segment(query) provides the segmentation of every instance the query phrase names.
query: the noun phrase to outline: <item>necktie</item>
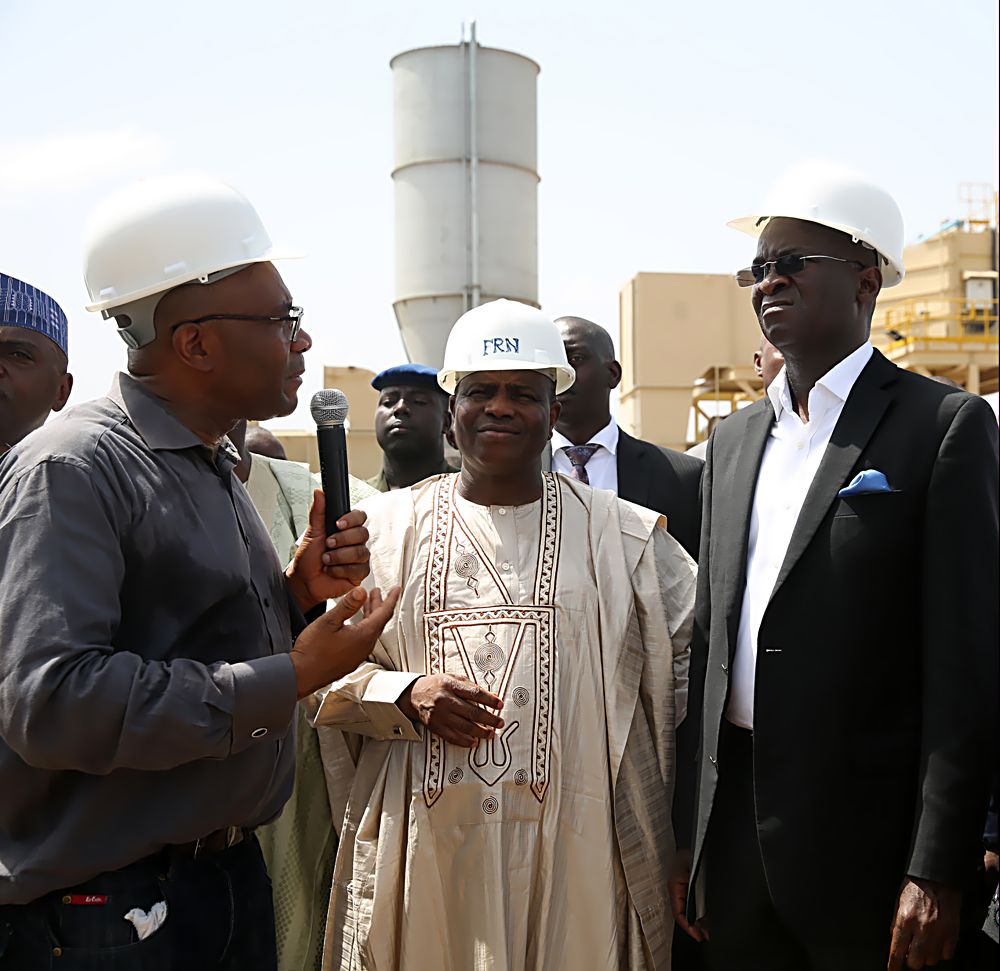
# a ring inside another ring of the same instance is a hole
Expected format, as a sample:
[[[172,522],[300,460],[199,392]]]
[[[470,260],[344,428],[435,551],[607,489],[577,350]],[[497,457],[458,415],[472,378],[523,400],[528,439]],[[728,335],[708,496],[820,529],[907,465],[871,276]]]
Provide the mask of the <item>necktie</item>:
[[[589,478],[586,468],[588,462],[600,446],[593,444],[579,446],[566,446],[562,448],[572,464],[571,477],[589,485]]]

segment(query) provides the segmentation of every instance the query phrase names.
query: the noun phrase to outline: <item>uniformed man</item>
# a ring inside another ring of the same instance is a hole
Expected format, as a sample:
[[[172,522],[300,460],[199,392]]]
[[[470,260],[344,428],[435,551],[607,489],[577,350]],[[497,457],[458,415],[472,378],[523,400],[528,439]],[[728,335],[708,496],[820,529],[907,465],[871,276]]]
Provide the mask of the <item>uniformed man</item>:
[[[375,415],[376,439],[383,452],[383,466],[377,475],[368,480],[369,485],[381,492],[408,487],[433,475],[458,471],[446,462],[444,455],[444,436],[449,427],[448,396],[437,385],[437,370],[420,364],[405,364],[388,368],[375,376],[371,385],[380,393]]]

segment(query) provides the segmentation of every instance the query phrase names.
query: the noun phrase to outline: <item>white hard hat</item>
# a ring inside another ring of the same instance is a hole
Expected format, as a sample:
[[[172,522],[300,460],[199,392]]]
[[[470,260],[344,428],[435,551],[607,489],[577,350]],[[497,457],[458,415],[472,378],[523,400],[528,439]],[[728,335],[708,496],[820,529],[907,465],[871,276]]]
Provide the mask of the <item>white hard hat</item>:
[[[903,219],[898,205],[889,193],[862,174],[829,162],[802,162],[787,170],[772,187],[759,213],[728,222],[731,227],[758,238],[771,218],[784,217],[817,223],[841,231],[880,254],[884,288],[895,286],[903,279]]]
[[[276,250],[254,207],[242,194],[221,180],[206,175],[186,173],[140,180],[106,197],[91,214],[85,246],[84,276],[90,299],[87,310],[102,312],[105,317],[123,315],[127,306],[135,319],[121,328],[122,335],[131,346],[139,346],[153,339],[152,315],[157,299],[173,288],[194,281],[210,284],[225,271],[233,272],[254,263],[294,258],[300,254]]]
[[[444,391],[454,394],[459,381],[468,374],[483,371],[512,370],[531,370],[549,374],[555,382],[558,395],[574,384],[575,372],[568,362],[561,334],[553,320],[534,307],[515,301],[499,298],[464,313],[453,326],[447,341],[443,366],[438,375],[438,383]]]

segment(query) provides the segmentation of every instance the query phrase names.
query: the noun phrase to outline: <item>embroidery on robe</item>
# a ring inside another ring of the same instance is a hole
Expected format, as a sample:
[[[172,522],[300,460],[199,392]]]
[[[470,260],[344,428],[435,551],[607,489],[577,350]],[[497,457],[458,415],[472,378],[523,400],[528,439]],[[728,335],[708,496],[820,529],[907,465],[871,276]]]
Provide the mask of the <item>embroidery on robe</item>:
[[[467,585],[478,598],[479,594],[478,588],[479,582],[477,578],[480,568],[480,561],[474,552],[467,552],[465,545],[459,539],[459,554],[455,563],[455,573],[460,577],[466,580]]]
[[[534,691],[520,684],[511,693],[512,702],[532,715],[530,722],[510,721],[496,736],[465,753],[470,770],[487,786],[494,786],[513,768],[515,732],[531,732],[518,749],[528,761],[530,772],[522,768],[514,772],[515,785],[528,785],[539,803],[543,801],[548,784],[554,697],[555,659],[555,609],[553,603],[561,528],[561,497],[556,477],[545,473],[542,501],[542,522],[532,605],[513,606],[507,590],[452,503],[454,482],[444,479],[435,486],[432,538],[425,585],[425,656],[427,673],[459,673],[504,699],[520,655],[534,673]],[[447,609],[448,573],[469,581],[458,567],[462,556],[475,556],[493,582],[493,590],[472,587],[474,594],[500,597],[501,603],[490,606]],[[426,734],[426,759],[423,792],[426,805],[431,808],[444,792],[446,755],[455,754],[438,735]],[[461,769],[453,768],[448,774],[448,783],[457,784],[464,778]],[[488,814],[487,805],[499,804],[491,796],[482,806]],[[448,569],[454,559],[455,570]]]

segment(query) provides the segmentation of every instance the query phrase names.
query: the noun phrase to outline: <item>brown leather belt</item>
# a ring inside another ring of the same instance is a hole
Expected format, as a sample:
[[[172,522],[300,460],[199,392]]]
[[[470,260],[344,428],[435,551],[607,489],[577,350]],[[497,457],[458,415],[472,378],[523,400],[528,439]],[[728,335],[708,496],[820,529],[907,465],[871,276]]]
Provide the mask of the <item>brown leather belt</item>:
[[[167,850],[173,858],[195,860],[204,855],[220,853],[240,843],[253,834],[253,829],[234,826],[230,826],[215,831],[202,838],[188,843],[171,845]]]

